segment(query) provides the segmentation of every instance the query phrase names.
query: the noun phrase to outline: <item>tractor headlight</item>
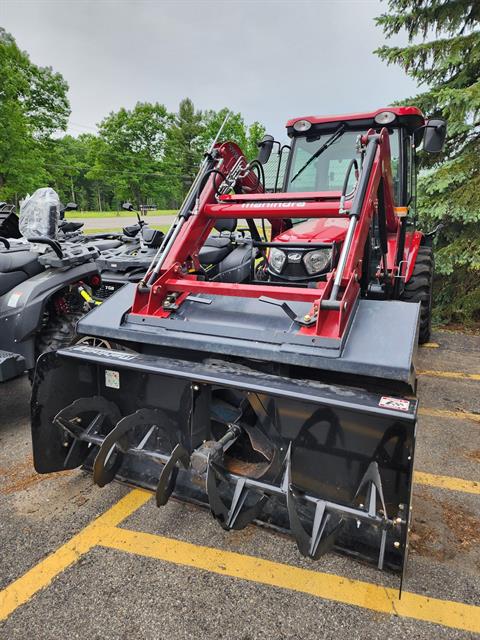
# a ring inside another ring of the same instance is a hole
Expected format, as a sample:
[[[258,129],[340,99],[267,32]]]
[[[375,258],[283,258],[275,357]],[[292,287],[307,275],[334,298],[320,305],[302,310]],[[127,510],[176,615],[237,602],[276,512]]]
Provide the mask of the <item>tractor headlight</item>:
[[[286,254],[282,250],[275,248],[271,248],[269,255],[269,264],[273,270],[277,272],[277,273],[281,273],[286,260]]]
[[[305,254],[303,259],[305,267],[309,275],[316,275],[326,270],[330,263],[332,258],[332,248],[326,248],[308,252]]]

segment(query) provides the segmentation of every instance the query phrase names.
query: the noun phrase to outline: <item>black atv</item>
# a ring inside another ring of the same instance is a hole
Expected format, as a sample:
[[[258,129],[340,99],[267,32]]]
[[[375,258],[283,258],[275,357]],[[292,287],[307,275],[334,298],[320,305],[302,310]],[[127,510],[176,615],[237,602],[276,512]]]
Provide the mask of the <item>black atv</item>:
[[[0,238],[3,247],[0,251],[0,382],[16,377],[26,371],[33,373],[37,357],[42,353],[69,345],[75,337],[76,323],[91,306],[85,301],[92,298],[87,292],[93,290],[100,285],[100,278],[95,260],[99,254],[97,248],[76,243],[63,245],[49,238],[36,237],[30,239],[31,244],[10,243],[7,239]]]
[[[140,213],[136,212],[138,222],[132,225],[124,227],[121,234],[98,234],[89,238],[88,242],[94,245],[100,252],[100,257],[96,260],[102,279],[101,287],[97,292],[97,298],[104,300],[120,288],[126,283],[131,282],[137,283],[142,279],[162,243],[164,236],[162,231],[149,228],[147,223],[141,219]],[[126,202],[122,206],[123,210],[134,212],[133,204]],[[110,246],[106,243],[111,242]]]

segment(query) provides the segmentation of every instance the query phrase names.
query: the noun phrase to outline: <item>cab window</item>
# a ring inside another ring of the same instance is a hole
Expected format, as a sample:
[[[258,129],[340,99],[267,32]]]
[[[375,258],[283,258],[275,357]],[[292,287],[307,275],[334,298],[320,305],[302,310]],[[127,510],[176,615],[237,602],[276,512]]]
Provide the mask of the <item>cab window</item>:
[[[295,138],[292,150],[292,158],[286,186],[286,192],[306,192],[341,191],[348,166],[351,159],[358,157],[356,150],[357,139],[361,132],[355,131],[346,131],[330,146],[306,166],[306,164],[331,136],[332,132],[327,133],[314,138],[300,137]],[[392,162],[392,169],[395,197],[395,202],[399,202],[400,177],[399,172],[399,133],[396,129],[390,133],[390,142]],[[347,192],[353,188],[355,181],[354,172],[351,172]]]

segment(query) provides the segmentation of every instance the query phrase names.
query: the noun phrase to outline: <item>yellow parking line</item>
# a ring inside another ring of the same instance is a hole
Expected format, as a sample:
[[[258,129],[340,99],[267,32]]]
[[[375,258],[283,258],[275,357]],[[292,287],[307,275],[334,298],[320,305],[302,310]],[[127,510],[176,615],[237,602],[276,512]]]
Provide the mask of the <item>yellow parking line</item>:
[[[465,480],[460,478],[433,474],[417,471],[414,474],[414,483],[432,486],[449,490],[480,495],[480,482]]]
[[[464,379],[471,380],[480,381],[480,374],[475,373],[457,372],[453,371],[431,370],[418,370],[416,375],[457,379]]]
[[[94,546],[98,540],[94,539],[82,532],[70,540],[23,575],[0,592],[0,621],[6,618],[17,608],[32,598],[36,593],[50,584],[55,577],[70,566],[76,563],[80,557]]]
[[[450,419],[468,420],[475,421],[480,423],[480,413],[477,413],[465,411],[456,411],[440,409],[425,407],[420,407],[418,411],[419,415],[431,417],[445,418]]]
[[[439,348],[440,346],[438,343],[434,342],[429,342],[421,345],[421,348]]]
[[[151,494],[140,490],[136,490],[129,493],[105,513],[91,523],[66,543],[0,592],[0,621],[6,618],[16,609],[32,598],[36,593],[50,584],[56,576],[77,562],[81,556],[97,545],[104,535],[107,527],[111,528],[119,523],[150,499]]]
[[[211,548],[141,532],[113,528],[102,542],[102,546],[129,553],[206,571],[217,574],[299,592],[328,600],[394,615],[417,619],[473,632],[480,632],[480,608],[462,603],[432,598],[409,592],[403,592],[401,600],[398,599],[398,590],[344,577],[295,567],[255,557],[243,555],[234,552]]]
[[[108,510],[58,549],[0,592],[0,620],[4,619],[48,585],[62,572],[73,565],[86,553],[96,546],[109,547],[235,577],[303,592],[324,598],[375,610],[415,618],[462,629],[480,632],[480,608],[449,601],[438,600],[411,593],[404,593],[400,602],[397,598],[397,591],[372,584],[329,574],[319,573],[233,553],[194,545],[157,536],[120,529],[116,526],[150,500],[152,493],[137,489],[130,492]],[[415,482],[452,490],[480,494],[480,483],[417,471],[414,478]]]

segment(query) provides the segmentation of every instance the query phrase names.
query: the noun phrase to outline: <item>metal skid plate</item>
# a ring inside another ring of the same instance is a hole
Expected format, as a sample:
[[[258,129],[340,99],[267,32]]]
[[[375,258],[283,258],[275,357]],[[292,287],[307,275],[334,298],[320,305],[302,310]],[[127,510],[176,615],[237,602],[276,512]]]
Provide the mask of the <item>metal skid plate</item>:
[[[93,466],[94,480],[102,487],[114,478],[156,491],[158,505],[165,504],[171,494],[205,504],[225,529],[240,528],[256,519],[292,532],[302,553],[316,558],[334,545],[383,567],[401,571],[406,553],[417,402],[411,399],[386,397],[354,388],[280,377],[225,363],[210,364],[79,345],[40,357],[32,395],[32,433],[35,467],[41,474],[86,465]]]
[[[414,360],[416,355],[419,305],[398,301],[359,300],[348,334],[343,341],[328,341],[299,334],[299,326],[280,309],[256,299],[215,296],[203,296],[204,304],[198,304],[198,295],[195,300],[188,299],[168,318],[136,316],[129,313],[135,290],[135,284],[128,284],[78,322],[78,333],[86,335],[94,335],[121,341],[129,341],[173,349],[177,348],[228,357],[241,357],[313,368],[339,375],[359,376],[397,382],[414,389],[415,383]],[[289,303],[296,314],[303,315],[309,311],[311,305],[304,303]]]

